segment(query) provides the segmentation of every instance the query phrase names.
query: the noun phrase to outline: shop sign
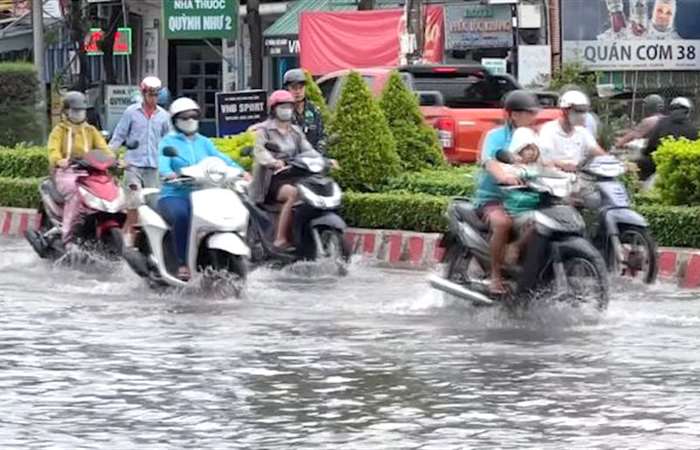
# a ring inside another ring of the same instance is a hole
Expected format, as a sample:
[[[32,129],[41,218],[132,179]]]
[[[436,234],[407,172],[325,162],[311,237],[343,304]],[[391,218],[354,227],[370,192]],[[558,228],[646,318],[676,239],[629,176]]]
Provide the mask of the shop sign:
[[[131,28],[118,28],[115,34],[113,49],[113,55],[130,55],[132,52],[132,32]],[[104,38],[104,31],[98,28],[93,28],[89,32],[85,46],[86,53],[91,56],[96,56],[103,55],[102,51],[99,47],[98,42]]]
[[[217,136],[224,137],[239,134],[246,131],[250,126],[265,120],[267,113],[266,105],[267,95],[265,91],[261,90],[249,90],[227,93],[216,93],[216,118]]]
[[[278,36],[276,37],[267,37],[264,42],[265,46],[266,54],[270,56],[298,56],[300,49],[299,41],[298,37],[284,36]]]
[[[166,0],[163,7],[164,23],[164,34],[166,39],[212,39],[216,38],[229,39],[235,39],[237,35],[238,15],[238,0]]]
[[[512,48],[513,40],[512,15],[511,7],[507,5],[485,5],[470,3],[462,4],[449,4],[445,6],[446,11],[445,15],[446,45],[446,50],[465,50],[475,48]]]
[[[612,71],[637,70],[700,70],[700,23],[697,19],[700,14],[700,2],[665,0],[632,0],[628,2],[621,0],[561,0],[562,11],[563,55],[565,62],[578,62],[592,70]]]

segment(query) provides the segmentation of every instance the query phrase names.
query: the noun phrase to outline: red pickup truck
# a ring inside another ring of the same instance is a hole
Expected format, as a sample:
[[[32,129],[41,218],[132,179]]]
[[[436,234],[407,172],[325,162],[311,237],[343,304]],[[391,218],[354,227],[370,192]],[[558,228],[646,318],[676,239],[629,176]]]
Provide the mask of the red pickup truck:
[[[477,161],[483,138],[489,130],[503,123],[504,114],[501,108],[502,99],[507,92],[521,88],[514,79],[507,75],[492,75],[481,65],[413,65],[396,68],[381,68],[357,69],[372,91],[378,97],[384,87],[392,70],[398,70],[406,84],[419,95],[422,112],[427,122],[436,127],[446,157],[450,163],[468,163]],[[344,70],[325,75],[318,80],[319,86],[329,106],[333,108],[339,99],[343,83],[350,70]],[[537,117],[537,125],[559,117],[560,113],[556,107],[556,94],[540,93],[539,97],[543,107]]]

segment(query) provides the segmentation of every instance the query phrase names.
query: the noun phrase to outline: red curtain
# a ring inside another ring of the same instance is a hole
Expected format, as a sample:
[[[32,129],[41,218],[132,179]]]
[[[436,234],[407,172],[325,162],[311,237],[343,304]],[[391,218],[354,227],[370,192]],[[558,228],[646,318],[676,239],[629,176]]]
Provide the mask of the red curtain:
[[[399,40],[403,11],[399,9],[384,10],[337,12],[305,12],[301,14],[300,29],[300,65],[315,75],[322,75],[339,69],[394,66],[398,66],[400,49]],[[431,6],[426,9],[426,51],[424,55],[428,62],[441,62],[444,49],[444,16],[442,7]]]

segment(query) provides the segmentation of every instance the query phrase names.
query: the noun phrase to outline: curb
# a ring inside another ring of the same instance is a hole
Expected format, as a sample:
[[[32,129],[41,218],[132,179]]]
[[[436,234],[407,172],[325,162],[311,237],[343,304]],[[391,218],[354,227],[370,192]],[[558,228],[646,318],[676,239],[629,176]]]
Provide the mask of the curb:
[[[428,270],[440,263],[444,255],[444,248],[440,247],[441,233],[423,233],[408,231],[349,228],[346,233],[346,239],[353,253],[374,264],[395,268]],[[675,281],[680,287],[692,289],[700,288],[700,249],[666,248],[661,247],[659,251],[659,278],[668,281]],[[40,216],[35,209],[0,207],[0,234],[4,236],[23,236],[26,231],[37,227],[40,222]]]

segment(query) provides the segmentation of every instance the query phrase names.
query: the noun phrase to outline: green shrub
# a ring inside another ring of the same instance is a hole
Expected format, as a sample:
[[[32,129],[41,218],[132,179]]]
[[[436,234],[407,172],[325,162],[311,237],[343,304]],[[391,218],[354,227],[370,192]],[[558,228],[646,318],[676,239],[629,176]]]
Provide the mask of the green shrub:
[[[700,221],[700,207],[680,207],[653,205],[642,205],[636,208],[638,212],[646,217],[650,225],[650,229],[653,236],[660,245],[671,247],[683,247],[700,248],[700,227],[697,226]]]
[[[387,192],[394,191],[400,191],[412,193],[423,193],[433,195],[452,196],[470,196],[474,193],[476,184],[476,175],[478,171],[478,166],[464,166],[455,168],[447,168],[439,170],[425,170],[420,172],[404,173],[388,180],[381,191]]]
[[[446,230],[446,220],[444,213],[449,202],[447,197],[434,196],[423,194],[391,193],[357,193],[347,192],[343,199],[342,215],[350,226],[365,228],[392,229],[397,229],[427,232],[440,232]]]
[[[18,63],[0,63],[0,116],[2,120],[0,124],[0,145],[13,146],[22,142],[31,142],[38,143],[41,139],[37,106],[39,87],[39,83],[36,73],[32,64]]]
[[[40,202],[40,198],[38,189],[41,178],[25,178],[21,179],[4,177],[0,177],[0,206],[4,206],[30,208],[36,208]]]
[[[675,140],[667,138],[653,155],[654,160],[657,166],[657,179],[656,186],[664,203],[671,205],[700,205],[700,141],[691,142],[685,139]]]
[[[347,190],[362,192],[376,191],[387,179],[398,174],[400,166],[395,143],[385,117],[359,73],[352,72],[348,77],[343,89],[339,103],[336,109],[332,129],[340,139],[330,149],[330,154],[339,161],[340,167],[335,176],[339,183]]]
[[[306,81],[306,98],[310,101],[320,110],[324,125],[329,124],[332,118],[332,115],[320,88],[313,78],[310,72],[305,71]]]
[[[596,86],[596,74],[589,71],[579,62],[564,64],[558,69],[553,72],[548,88],[551,90],[558,91],[569,86],[575,85],[582,89],[587,94],[591,96],[595,95],[597,91]]]
[[[241,152],[244,148],[254,146],[255,140],[255,135],[251,132],[246,132],[234,136],[222,138],[214,138],[212,140],[217,149],[231,158],[242,166],[247,170],[250,171],[253,163],[252,157],[248,156],[248,157],[241,156]]]
[[[44,147],[19,147],[10,149],[0,148],[0,177],[21,178],[46,176],[48,172],[48,150]]]
[[[444,165],[444,158],[437,134],[434,128],[425,123],[417,98],[413,92],[408,89],[398,73],[393,71],[384,89],[380,99],[380,105],[387,119],[390,128],[396,142],[396,149],[399,156],[404,170],[415,171],[430,167],[436,167]]]

